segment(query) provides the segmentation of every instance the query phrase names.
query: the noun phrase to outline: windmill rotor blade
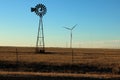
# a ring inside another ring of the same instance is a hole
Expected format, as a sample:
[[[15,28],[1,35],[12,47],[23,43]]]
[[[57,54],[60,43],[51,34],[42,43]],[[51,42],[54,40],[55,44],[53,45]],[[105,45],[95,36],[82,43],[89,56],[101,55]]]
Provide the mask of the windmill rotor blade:
[[[72,30],[70,28],[64,27],[65,29]]]
[[[77,24],[73,26],[72,29],[73,30],[77,25]]]

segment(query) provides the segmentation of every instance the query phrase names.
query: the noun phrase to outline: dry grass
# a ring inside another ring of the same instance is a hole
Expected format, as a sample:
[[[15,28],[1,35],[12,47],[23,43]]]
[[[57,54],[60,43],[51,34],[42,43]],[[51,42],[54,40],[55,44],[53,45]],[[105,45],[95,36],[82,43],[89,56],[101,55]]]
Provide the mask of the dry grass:
[[[19,61],[22,62],[39,62],[54,63],[63,64],[61,63],[66,63],[70,64],[72,61],[71,51],[70,49],[60,48],[47,48],[46,51],[48,53],[42,54],[36,54],[35,52],[35,48],[29,48],[19,47],[17,48],[18,52]],[[73,59],[74,63],[90,63],[97,64],[95,63],[100,64],[120,64],[120,50],[118,49],[73,49],[74,51],[73,55],[74,55]],[[14,47],[0,47],[0,61],[16,61],[16,48]]]
[[[17,48],[18,58],[18,60],[20,64],[22,63],[19,68],[20,71],[27,71],[25,70],[31,71],[35,71],[35,73],[31,72],[32,73],[28,72],[28,76],[29,76],[28,78],[23,75],[24,72],[20,74],[22,80],[30,79],[32,80],[31,78],[35,79],[34,76],[32,78],[29,74],[35,74],[36,76],[36,71],[41,72],[37,79],[36,80],[40,79],[39,78],[43,79],[47,77],[45,75],[46,73],[47,75],[49,74],[48,71],[49,72],[55,73],[55,75],[58,75],[55,72],[66,72],[65,73],[67,78],[64,79],[62,78],[64,80],[68,79],[72,76],[71,80],[75,78],[72,77],[73,75],[77,76],[78,74],[78,78],[75,79],[80,79],[81,76],[81,79],[89,80],[93,80],[93,78],[97,78],[94,80],[99,80],[100,74],[102,78],[107,78],[107,77],[111,78],[110,80],[120,77],[120,75],[117,73],[120,73],[120,49],[80,49],[74,48],[73,51],[73,63],[72,60],[72,56],[71,49],[65,48],[46,48],[46,53],[44,54],[35,53],[35,48],[32,47],[0,47],[0,70],[4,70],[4,68],[6,72],[6,67],[10,69],[10,71],[15,70],[10,68],[13,68],[11,67],[17,68],[15,63],[16,61],[16,48]],[[12,74],[13,72],[10,73],[11,76],[9,76],[5,73],[6,74],[2,74],[5,72],[0,72],[0,79],[10,78],[10,80],[11,80],[14,78]],[[75,74],[68,75],[69,71],[74,73]],[[45,80],[50,80],[51,78],[50,76],[47,76],[49,77]],[[18,72],[16,73],[13,74],[16,75],[20,73]],[[64,74],[62,73],[61,75],[63,78]],[[57,80],[58,78],[58,76],[54,78]],[[45,67],[41,69],[40,66],[43,67],[43,66]],[[83,73],[85,74],[81,74],[81,71]],[[111,72],[111,71],[114,73],[113,75]],[[44,75],[44,71],[46,72],[47,71]],[[16,76],[15,79],[18,79]],[[41,75],[42,73],[43,77]],[[41,64],[44,63],[46,64]],[[71,66],[72,64],[72,68]],[[48,70],[46,70],[47,68]],[[102,71],[102,75],[101,73]],[[52,76],[52,80],[53,78]],[[47,64],[49,65],[46,65]],[[115,75],[116,74],[118,75]],[[1,78],[2,77],[4,78]]]
[[[88,66],[88,67],[92,66],[97,67],[101,69],[106,70],[112,69],[113,73],[119,73],[120,71],[120,49],[73,49],[73,63],[72,60],[72,56],[71,49],[63,48],[46,48],[46,53],[44,54],[35,53],[35,48],[29,47],[30,48],[26,47],[17,47],[18,56],[18,60],[21,64],[22,62],[29,63],[45,63],[55,65],[72,64],[83,64]],[[16,60],[16,47],[0,47],[0,61],[4,61],[15,62]]]
[[[31,76],[44,76],[48,77],[46,76],[57,77],[77,77],[75,78],[80,77],[86,77],[99,78],[99,79],[102,78],[100,79],[105,78],[117,78],[115,77],[120,78],[120,75],[116,75],[106,74],[78,74],[64,73],[43,73],[45,72],[41,73],[37,72],[38,73],[34,72],[2,72],[1,70],[0,75],[18,75]]]

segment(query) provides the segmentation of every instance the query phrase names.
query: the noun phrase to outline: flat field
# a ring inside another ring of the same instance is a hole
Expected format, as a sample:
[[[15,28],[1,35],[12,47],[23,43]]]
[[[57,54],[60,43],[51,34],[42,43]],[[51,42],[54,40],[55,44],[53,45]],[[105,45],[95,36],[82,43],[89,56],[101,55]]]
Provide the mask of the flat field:
[[[45,73],[43,72],[50,73],[60,73],[83,74],[87,75],[94,74],[98,75],[102,74],[106,75],[107,74],[106,78],[112,78],[107,80],[111,80],[114,77],[118,79],[119,80],[120,78],[120,49],[93,49],[83,48],[77,49],[79,48],[73,48],[73,53],[71,49],[67,48],[46,48],[46,53],[36,53],[34,47],[0,47],[0,71],[7,71],[11,72],[15,71],[20,72],[36,72]],[[5,75],[0,74],[2,78],[3,76],[3,79]],[[117,77],[114,76],[118,75],[117,76]],[[99,77],[100,78],[104,76]],[[90,79],[93,80],[93,79],[94,78]],[[44,79],[47,80],[49,79]],[[100,80],[102,80],[101,78]],[[85,76],[84,77],[85,79]],[[104,77],[105,79],[105,76]]]
[[[66,63],[71,64],[72,62],[72,50],[68,48],[46,48],[46,53],[40,54],[35,52],[35,48],[26,47],[28,48],[22,47],[0,47],[0,61],[16,61],[16,48],[17,50],[18,58],[20,62],[29,62],[27,63],[36,62],[42,62],[51,63],[62,64]],[[120,64],[120,49],[80,49],[74,48],[73,51],[73,63],[88,63],[97,64],[95,63],[100,64],[98,63],[103,64]]]

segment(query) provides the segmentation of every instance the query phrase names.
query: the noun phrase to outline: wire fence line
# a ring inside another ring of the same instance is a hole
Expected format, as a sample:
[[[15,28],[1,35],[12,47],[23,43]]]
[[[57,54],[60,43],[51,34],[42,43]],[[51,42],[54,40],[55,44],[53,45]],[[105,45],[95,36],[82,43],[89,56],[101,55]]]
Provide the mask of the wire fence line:
[[[87,48],[89,49],[84,49],[74,48],[71,50],[70,48],[64,49],[66,48],[51,48],[53,49],[48,48],[46,49],[46,53],[44,54],[35,53],[35,48],[22,48],[24,47],[17,48],[11,47],[13,48],[0,48],[0,61],[4,60],[11,61],[15,61],[17,62],[22,61],[41,62],[45,62],[66,63],[70,63],[74,64],[75,63],[79,64],[80,63],[118,63],[119,65],[120,61],[120,49],[91,49]]]

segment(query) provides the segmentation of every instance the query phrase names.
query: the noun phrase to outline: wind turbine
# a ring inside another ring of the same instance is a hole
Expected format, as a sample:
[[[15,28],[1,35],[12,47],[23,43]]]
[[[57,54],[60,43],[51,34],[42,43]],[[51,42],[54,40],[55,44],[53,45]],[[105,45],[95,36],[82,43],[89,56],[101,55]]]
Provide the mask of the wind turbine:
[[[72,48],[72,31],[77,25],[77,24],[72,27],[73,28],[64,27],[65,29],[70,30],[70,48]]]

